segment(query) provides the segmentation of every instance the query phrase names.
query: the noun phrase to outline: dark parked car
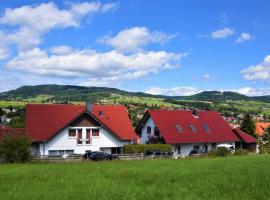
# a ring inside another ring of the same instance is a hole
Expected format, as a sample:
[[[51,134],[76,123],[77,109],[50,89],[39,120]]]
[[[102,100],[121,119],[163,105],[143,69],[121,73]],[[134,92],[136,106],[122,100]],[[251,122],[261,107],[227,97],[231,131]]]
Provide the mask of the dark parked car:
[[[150,156],[154,157],[158,156],[156,157],[163,156],[168,156],[172,154],[169,152],[162,151],[158,150],[149,150],[147,151],[146,151],[144,155],[146,156]]]
[[[113,155],[112,155],[108,153],[97,151],[90,151],[86,152],[83,156],[84,159],[89,160],[97,161],[102,160],[112,160],[117,159],[117,156]]]
[[[200,151],[195,149],[194,149],[190,151],[189,156],[199,156],[200,155]]]

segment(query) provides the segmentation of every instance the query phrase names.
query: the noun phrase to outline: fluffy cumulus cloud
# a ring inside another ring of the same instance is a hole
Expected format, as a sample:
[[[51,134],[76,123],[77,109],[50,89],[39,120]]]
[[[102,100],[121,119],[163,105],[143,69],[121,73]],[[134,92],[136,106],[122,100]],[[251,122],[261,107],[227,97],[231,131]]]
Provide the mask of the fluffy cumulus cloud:
[[[170,35],[163,32],[157,31],[151,31],[147,28],[145,27],[132,27],[132,28],[121,30],[117,35],[113,36],[106,36],[99,40],[100,42],[108,45],[119,51],[128,52],[132,52],[141,50],[142,47],[150,43],[163,43],[177,36],[177,34],[172,34]]]
[[[241,43],[249,40],[253,40],[254,39],[254,35],[253,37],[250,33],[244,32],[245,33],[241,33],[239,37],[237,38],[236,43]]]
[[[90,78],[88,84],[99,81],[107,84],[125,80],[136,79],[149,74],[150,73],[158,73],[160,70],[178,67],[181,59],[186,55],[184,54],[176,53],[172,53],[164,51],[155,51],[139,52],[127,55],[114,50],[104,53],[100,53],[93,50],[73,50],[65,46],[58,47],[54,47],[50,53],[40,49],[36,48],[26,51],[19,52],[18,56],[14,58],[7,63],[7,67],[10,69],[16,69],[42,76],[73,77],[85,77]]]
[[[9,55],[6,49],[2,48],[0,48],[0,61],[5,59],[8,58]]]
[[[241,72],[246,80],[255,80],[270,81],[270,55],[267,55],[264,60],[260,63],[254,66],[251,66],[247,68],[242,70]]]
[[[5,41],[6,44],[15,44],[21,49],[31,48],[32,47],[39,44],[41,41],[41,36],[52,29],[56,28],[79,27],[81,20],[87,16],[92,15],[96,13],[103,13],[116,8],[117,4],[110,3],[108,4],[103,4],[99,2],[94,2],[72,3],[68,8],[64,9],[59,9],[54,3],[50,2],[48,3],[44,3],[37,5],[27,5],[22,7],[11,9],[13,8],[8,8],[4,11],[3,16],[0,17],[0,24],[10,27],[6,33],[0,32],[0,37],[1,41]]]
[[[211,37],[214,39],[223,39],[228,37],[234,34],[234,30],[228,27],[223,27],[225,28],[221,29],[215,31],[211,33]]]
[[[202,91],[198,89],[193,87],[180,87],[164,88],[156,87],[152,87],[148,89],[145,92],[150,94],[157,95],[177,96],[187,96],[199,93]]]

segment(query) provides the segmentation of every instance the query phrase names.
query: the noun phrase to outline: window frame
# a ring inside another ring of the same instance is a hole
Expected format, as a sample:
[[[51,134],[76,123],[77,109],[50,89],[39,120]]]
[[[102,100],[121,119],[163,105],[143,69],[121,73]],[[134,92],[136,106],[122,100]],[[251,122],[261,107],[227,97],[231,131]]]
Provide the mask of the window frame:
[[[147,126],[146,128],[146,132],[147,134],[151,134],[152,132],[152,127],[151,126]],[[150,129],[150,133],[149,131]]]
[[[179,132],[184,132],[184,131],[183,127],[179,124],[175,124],[176,131]]]
[[[91,136],[95,138],[96,137],[100,137],[100,129],[96,128],[92,128],[94,129],[91,129]],[[97,130],[98,131],[98,135],[93,135],[93,130]]]
[[[194,124],[189,124],[189,128],[190,128],[192,132],[197,132],[198,131]]]
[[[77,138],[77,129],[71,128],[69,128],[68,131],[68,138]],[[69,135],[70,131],[75,131],[75,136],[71,136]]]

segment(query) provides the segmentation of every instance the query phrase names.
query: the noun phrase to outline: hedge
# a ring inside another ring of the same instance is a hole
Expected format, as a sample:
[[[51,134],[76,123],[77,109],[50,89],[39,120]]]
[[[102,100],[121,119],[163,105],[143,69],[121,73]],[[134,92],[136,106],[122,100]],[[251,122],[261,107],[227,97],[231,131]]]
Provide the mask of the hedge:
[[[158,150],[166,152],[171,152],[172,150],[171,145],[165,144],[128,144],[123,146],[123,152],[126,153],[144,153],[149,150]]]

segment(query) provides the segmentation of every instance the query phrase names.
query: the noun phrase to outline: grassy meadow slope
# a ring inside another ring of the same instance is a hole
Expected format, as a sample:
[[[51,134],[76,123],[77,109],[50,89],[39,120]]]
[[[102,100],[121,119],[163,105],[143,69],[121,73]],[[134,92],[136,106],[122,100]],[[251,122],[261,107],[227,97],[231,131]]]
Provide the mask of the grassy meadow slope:
[[[269,199],[270,167],[270,155],[260,155],[258,156],[229,157],[225,158],[207,158],[190,159],[168,160],[121,161],[89,163],[88,162],[80,163],[44,163],[22,164],[10,164],[0,165],[0,199],[11,199],[15,200],[20,199],[82,199],[145,199],[192,199],[235,199],[239,200],[244,199]]]

